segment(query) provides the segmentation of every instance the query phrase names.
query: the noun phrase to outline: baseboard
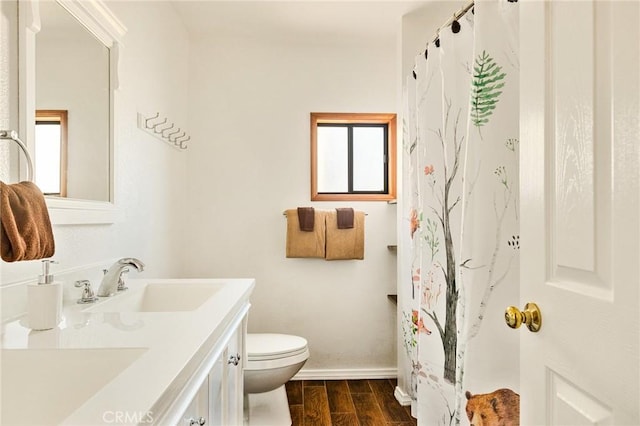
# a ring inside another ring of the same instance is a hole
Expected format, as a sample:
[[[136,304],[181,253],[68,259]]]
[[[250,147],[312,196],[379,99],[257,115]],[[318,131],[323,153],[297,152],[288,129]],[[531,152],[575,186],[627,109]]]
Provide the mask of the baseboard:
[[[378,379],[397,378],[397,368],[382,368],[380,369],[301,369],[291,380],[347,380],[370,379]]]
[[[394,391],[394,395],[397,401],[403,406],[407,406],[411,405],[412,400],[410,396],[399,387],[397,385]]]

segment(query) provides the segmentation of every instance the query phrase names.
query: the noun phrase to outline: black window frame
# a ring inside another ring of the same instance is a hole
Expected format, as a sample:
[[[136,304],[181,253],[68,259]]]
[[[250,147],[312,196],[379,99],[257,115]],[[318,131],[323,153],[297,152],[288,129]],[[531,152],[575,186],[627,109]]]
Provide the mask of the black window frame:
[[[388,123],[357,123],[318,123],[317,127],[347,127],[347,158],[348,190],[345,192],[324,192],[318,191],[318,194],[388,194],[388,180],[389,158],[388,151],[389,139],[388,135],[389,131],[389,127]],[[380,191],[358,191],[353,189],[353,170],[354,166],[353,141],[353,128],[366,128],[374,127],[383,129],[383,189]]]

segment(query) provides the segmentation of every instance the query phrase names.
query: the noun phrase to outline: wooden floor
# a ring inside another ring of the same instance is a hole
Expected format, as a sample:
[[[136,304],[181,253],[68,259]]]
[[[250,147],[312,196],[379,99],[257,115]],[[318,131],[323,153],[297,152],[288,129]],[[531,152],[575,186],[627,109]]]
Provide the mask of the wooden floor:
[[[291,381],[286,384],[287,395],[293,426],[412,426],[417,424],[415,419],[410,416],[410,407],[402,407],[394,397],[395,380],[380,379],[382,380],[347,380]]]

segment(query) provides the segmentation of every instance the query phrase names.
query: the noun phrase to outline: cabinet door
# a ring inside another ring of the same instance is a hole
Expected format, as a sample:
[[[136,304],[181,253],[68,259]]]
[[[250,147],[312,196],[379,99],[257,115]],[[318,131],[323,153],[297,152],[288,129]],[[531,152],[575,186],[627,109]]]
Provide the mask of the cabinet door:
[[[245,360],[243,345],[243,326],[241,325],[232,336],[228,344],[226,352],[226,365],[224,382],[224,391],[226,398],[226,402],[225,406],[226,412],[225,425],[241,425],[243,417],[243,368]]]
[[[245,342],[247,320],[245,315],[243,319],[231,333],[230,337],[224,343],[224,349],[214,364],[208,375],[209,383],[208,387],[209,405],[209,419],[207,424],[212,425],[230,426],[243,425],[244,418],[243,413],[243,370],[246,355]]]
[[[206,377],[198,392],[187,409],[184,413],[181,420],[181,425],[189,426],[196,425],[202,425],[209,424],[209,378]]]
[[[224,409],[223,382],[223,374],[225,369],[223,361],[226,362],[226,351],[224,351],[223,355],[217,359],[209,374],[209,403],[210,415],[208,424],[214,426],[223,426]]]

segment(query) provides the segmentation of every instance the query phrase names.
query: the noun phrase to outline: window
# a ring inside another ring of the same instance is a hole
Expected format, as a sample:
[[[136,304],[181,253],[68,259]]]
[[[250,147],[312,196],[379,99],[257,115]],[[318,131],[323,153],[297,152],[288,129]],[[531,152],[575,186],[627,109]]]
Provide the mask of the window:
[[[57,195],[63,197],[67,196],[66,176],[67,172],[67,110],[37,110],[35,128],[35,182],[45,195]]]
[[[396,114],[360,113],[311,113],[311,201],[347,200],[357,201],[393,200],[396,196],[396,154]]]

